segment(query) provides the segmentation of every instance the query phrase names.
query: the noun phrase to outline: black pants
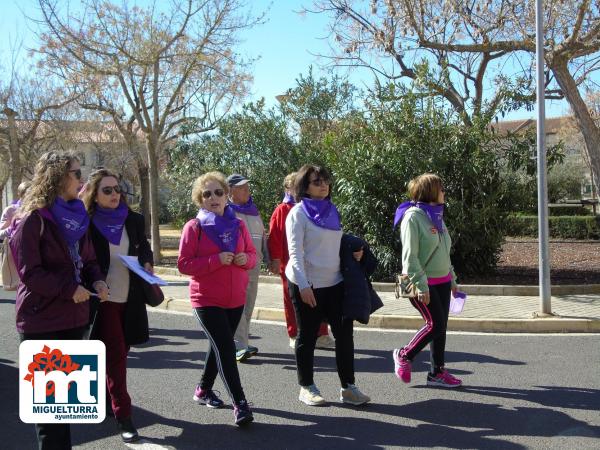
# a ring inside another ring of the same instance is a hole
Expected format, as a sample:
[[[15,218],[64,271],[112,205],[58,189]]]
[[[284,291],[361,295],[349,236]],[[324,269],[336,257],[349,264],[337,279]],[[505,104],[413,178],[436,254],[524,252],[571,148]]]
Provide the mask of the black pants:
[[[38,446],[39,450],[68,450],[72,448],[71,441],[70,424],[53,423],[51,424],[35,424]],[[67,330],[39,333],[20,333],[20,341],[31,340],[44,340],[48,339],[67,340],[81,340],[84,333],[84,328],[76,328]]]
[[[218,372],[219,373],[228,392],[233,401],[237,403],[245,398],[241,383],[236,360],[236,351],[234,339],[234,335],[245,307],[241,306],[233,309],[226,309],[218,307],[204,307],[194,308],[195,314],[210,343],[206,356],[204,369],[200,383],[201,389],[212,389]]]
[[[429,304],[425,305],[416,299],[410,299],[411,303],[419,312],[425,321],[425,325],[416,333],[409,343],[402,349],[401,354],[411,360],[429,343],[430,347],[431,373],[435,374],[445,365],[445,354],[446,336],[451,290],[451,282],[442,284],[438,285],[429,286],[430,300]]]
[[[330,324],[335,341],[335,347],[337,371],[342,387],[346,388],[348,384],[354,384],[354,357],[353,320],[342,320],[342,304],[344,291],[342,283],[330,287],[313,289],[317,307],[312,308],[303,302],[300,295],[299,287],[288,279],[288,287],[291,300],[294,306],[298,328],[295,350],[299,385],[307,387],[314,384],[313,376],[314,368],[314,351],[319,327],[324,320]]]

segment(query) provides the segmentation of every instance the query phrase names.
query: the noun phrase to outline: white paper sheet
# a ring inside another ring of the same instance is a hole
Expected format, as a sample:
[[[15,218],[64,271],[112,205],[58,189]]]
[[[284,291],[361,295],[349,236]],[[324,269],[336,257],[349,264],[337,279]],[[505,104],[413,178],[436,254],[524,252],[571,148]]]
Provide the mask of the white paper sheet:
[[[119,255],[119,257],[123,262],[126,267],[134,272],[139,276],[150,284],[157,284],[161,286],[165,286],[169,283],[157,276],[149,273],[140,265],[137,256],[129,256]]]

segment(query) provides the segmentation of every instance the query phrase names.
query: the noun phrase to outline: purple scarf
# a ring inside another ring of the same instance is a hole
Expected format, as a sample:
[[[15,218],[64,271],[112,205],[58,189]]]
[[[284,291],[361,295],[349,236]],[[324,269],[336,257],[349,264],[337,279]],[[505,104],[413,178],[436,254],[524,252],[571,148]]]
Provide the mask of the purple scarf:
[[[85,233],[89,225],[89,217],[82,201],[78,199],[71,200],[67,202],[60,197],[57,197],[54,203],[49,209],[63,237],[69,245],[73,245],[77,243]]]
[[[293,205],[295,204],[295,200],[293,196],[288,192],[285,193],[285,194],[282,202],[288,204]]]
[[[79,241],[84,235],[89,225],[89,217],[82,201],[78,199],[71,200],[67,202],[58,196],[49,210],[62,236],[66,241],[70,256],[74,265],[75,273],[75,279],[77,283],[81,282],[80,274],[83,264],[79,252]]]
[[[395,213],[394,222],[394,228],[401,222],[407,210],[411,207],[415,206],[425,212],[439,233],[443,233],[444,231],[443,220],[444,206],[443,204],[437,205],[430,205],[426,203],[408,201],[410,202],[405,202],[399,205]]]
[[[229,204],[234,211],[244,214],[252,216],[258,216],[259,214],[258,210],[256,206],[253,202],[252,196],[250,196],[248,202],[242,205],[238,205],[231,202]]]
[[[96,208],[92,220],[93,223],[103,236],[112,244],[118,246],[121,240],[124,224],[129,212],[128,206],[121,202],[117,208],[105,208],[98,206]]]
[[[331,201],[330,199],[319,200],[311,199],[306,197],[301,200],[301,207],[308,218],[316,225],[322,228],[333,230],[341,230],[341,223],[339,213],[335,205]]]
[[[233,209],[228,206],[225,207],[224,214],[220,216],[204,209],[199,210],[197,217],[202,230],[212,242],[216,244],[221,251],[231,252],[235,252],[237,245],[239,233],[240,220],[236,217]]]

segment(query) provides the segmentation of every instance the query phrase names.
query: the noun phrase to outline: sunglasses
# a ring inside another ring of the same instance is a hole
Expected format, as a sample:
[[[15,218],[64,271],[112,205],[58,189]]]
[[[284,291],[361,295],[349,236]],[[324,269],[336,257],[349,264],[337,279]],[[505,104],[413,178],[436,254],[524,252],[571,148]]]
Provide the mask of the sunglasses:
[[[213,191],[207,190],[202,192],[202,196],[205,200],[206,199],[210,198],[213,193],[216,197],[222,197],[224,194],[224,190],[222,189],[217,189]]]
[[[122,193],[121,192],[121,187],[119,186],[106,186],[101,189],[102,193],[106,195],[110,195],[114,192],[113,191],[118,194]]]
[[[82,172],[81,169],[78,169],[74,170],[70,170],[67,172],[72,173],[73,173],[78,180],[81,180],[82,176]]]
[[[331,181],[326,179],[321,178],[317,178],[317,179],[312,180],[311,179],[310,184],[314,184],[312,185],[319,187],[324,184],[328,186],[331,184]]]

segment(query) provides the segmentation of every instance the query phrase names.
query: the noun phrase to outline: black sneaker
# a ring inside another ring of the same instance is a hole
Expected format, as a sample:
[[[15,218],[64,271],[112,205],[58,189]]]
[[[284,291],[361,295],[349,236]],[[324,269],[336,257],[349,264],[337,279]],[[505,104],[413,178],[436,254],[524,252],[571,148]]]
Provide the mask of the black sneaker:
[[[243,426],[253,421],[253,416],[251,411],[246,400],[241,400],[240,402],[234,403],[234,412],[235,424],[239,426]]]

